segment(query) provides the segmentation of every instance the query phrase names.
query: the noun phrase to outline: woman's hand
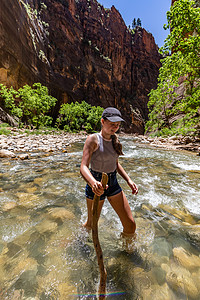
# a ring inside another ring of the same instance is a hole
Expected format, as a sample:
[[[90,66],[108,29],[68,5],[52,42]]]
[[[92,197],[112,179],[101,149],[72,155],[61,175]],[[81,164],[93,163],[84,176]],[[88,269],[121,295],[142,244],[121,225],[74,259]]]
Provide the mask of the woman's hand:
[[[96,196],[100,196],[104,193],[104,189],[102,183],[98,181],[95,181],[91,187],[94,194],[98,195]],[[106,190],[108,187],[108,185],[106,185]]]
[[[124,179],[128,184],[132,190],[133,195],[134,194],[137,194],[138,193],[138,189],[136,185],[130,178],[121,165],[117,160],[117,170],[118,172]]]
[[[135,195],[138,193],[138,189],[136,184],[131,180],[130,180],[127,182],[130,187],[132,190],[132,194],[136,194]]]
[[[101,182],[97,181],[95,181],[91,188],[92,188],[93,193],[97,195],[97,196],[101,196],[104,192],[104,189]]]

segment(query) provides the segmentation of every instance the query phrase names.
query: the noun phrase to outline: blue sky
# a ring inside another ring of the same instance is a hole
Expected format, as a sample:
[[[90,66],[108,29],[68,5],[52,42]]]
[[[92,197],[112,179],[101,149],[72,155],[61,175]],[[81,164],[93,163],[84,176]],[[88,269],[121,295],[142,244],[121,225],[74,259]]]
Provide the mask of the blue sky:
[[[167,23],[166,13],[170,8],[171,0],[96,0],[106,8],[111,8],[112,4],[119,11],[123,18],[127,26],[131,25],[132,28],[132,22],[134,18],[140,18],[142,23],[142,27],[153,34],[156,43],[159,47],[163,46],[165,39],[170,32],[163,29],[163,25]]]

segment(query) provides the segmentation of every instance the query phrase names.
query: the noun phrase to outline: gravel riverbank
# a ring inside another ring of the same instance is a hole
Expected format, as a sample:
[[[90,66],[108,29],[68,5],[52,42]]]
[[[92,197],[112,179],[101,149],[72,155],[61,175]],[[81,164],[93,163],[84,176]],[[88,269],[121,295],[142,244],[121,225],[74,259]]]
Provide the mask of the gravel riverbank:
[[[83,132],[77,134],[60,132],[52,132],[49,134],[35,134],[34,131],[27,133],[25,131],[14,128],[10,128],[11,133],[8,135],[0,135],[0,157],[9,157],[13,158],[18,157],[22,159],[29,158],[30,154],[34,152],[41,152],[45,154],[52,152],[67,152],[68,147],[73,143],[79,141],[83,141],[87,138],[87,133]],[[153,138],[146,136],[131,134],[127,135],[127,134],[120,133],[118,138],[126,136],[132,138],[135,142],[147,144],[153,147],[157,147],[161,148],[177,150],[186,150],[194,152],[200,155],[200,138],[190,137],[173,137],[165,138],[159,137]]]
[[[164,148],[170,150],[185,150],[197,153],[199,156],[200,152],[200,138],[198,137],[181,136],[177,137],[178,136],[173,136],[165,138],[161,137],[154,137],[154,138],[147,136],[140,136],[142,135],[134,137],[136,140],[141,143],[145,143],[157,148]]]
[[[34,132],[28,133],[22,131],[11,129],[11,134],[7,135],[0,135],[0,157],[10,157],[14,158],[19,156],[20,158],[24,159],[29,157],[31,153],[36,152],[46,153],[57,152],[67,152],[68,147],[73,143],[79,141],[84,140],[88,134],[84,133],[75,134],[62,132],[60,133],[56,132],[56,131],[49,134],[35,134]]]

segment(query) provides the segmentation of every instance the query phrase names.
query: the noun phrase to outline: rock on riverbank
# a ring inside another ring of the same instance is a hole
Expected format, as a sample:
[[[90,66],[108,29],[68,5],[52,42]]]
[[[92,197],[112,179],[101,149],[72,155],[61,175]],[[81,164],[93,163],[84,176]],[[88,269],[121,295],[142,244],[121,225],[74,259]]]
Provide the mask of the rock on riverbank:
[[[159,148],[164,148],[170,150],[185,150],[195,152],[199,154],[200,156],[200,137],[178,136],[180,137],[175,136],[167,137],[169,138],[158,137],[154,137],[154,138],[146,136],[141,135],[137,135],[133,138],[138,142],[141,143],[148,144],[151,146]]]
[[[13,158],[18,156],[19,158],[24,159],[28,158],[28,154],[34,152],[42,152],[46,153],[53,152],[67,152],[67,148],[74,142],[83,140],[87,137],[85,133],[76,134],[68,133],[63,133],[54,132],[50,134],[40,134],[38,135],[33,133],[29,134],[22,131],[16,131],[11,128],[11,134],[7,135],[0,135],[0,157],[8,157]]]

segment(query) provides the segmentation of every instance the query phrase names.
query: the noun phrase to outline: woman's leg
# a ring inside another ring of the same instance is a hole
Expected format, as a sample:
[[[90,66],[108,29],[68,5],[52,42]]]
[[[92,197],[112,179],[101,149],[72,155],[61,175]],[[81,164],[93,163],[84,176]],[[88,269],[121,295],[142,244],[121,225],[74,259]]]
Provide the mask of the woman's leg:
[[[136,229],[136,225],[127,199],[123,191],[121,191],[121,192],[113,196],[108,197],[108,199],[111,205],[119,217],[123,226],[123,235],[129,237],[134,236],[135,231]]]
[[[88,198],[86,198],[87,202],[87,206],[88,216],[87,221],[82,225],[87,229],[92,229],[92,214],[93,200]],[[104,200],[100,200],[99,202],[98,209],[98,220],[100,216],[100,215],[104,202]]]

